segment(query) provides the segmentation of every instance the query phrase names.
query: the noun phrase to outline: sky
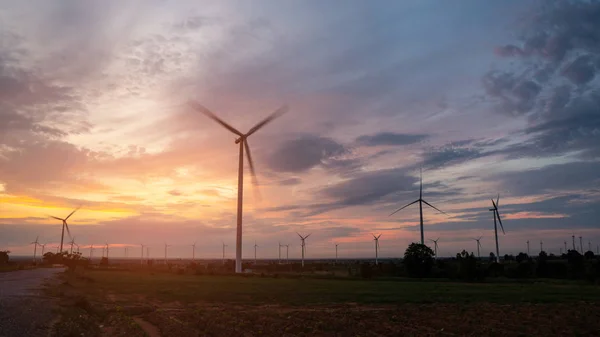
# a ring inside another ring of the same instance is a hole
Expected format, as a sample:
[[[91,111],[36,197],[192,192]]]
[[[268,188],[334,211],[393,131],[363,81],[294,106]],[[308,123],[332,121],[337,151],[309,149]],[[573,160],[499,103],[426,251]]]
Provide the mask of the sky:
[[[464,249],[477,252],[474,237],[482,236],[482,256],[495,249],[491,199],[500,194],[500,212],[506,234],[499,233],[500,254],[524,252],[529,239],[532,254],[538,254],[541,240],[545,251],[557,253],[574,235],[595,251],[600,239],[600,51],[600,4],[596,1],[376,1],[124,1],[0,1],[0,247],[18,255],[32,254],[35,237],[50,250],[60,242],[61,224],[48,216],[64,217],[81,205],[69,221],[70,232],[86,255],[90,245],[111,244],[111,255],[139,255],[140,243],[150,247],[151,257],[162,258],[167,243],[170,257],[190,258],[196,241],[196,257],[220,258],[224,242],[227,257],[234,258],[236,218],[238,153],[233,134],[187,104],[196,100],[243,133],[284,104],[291,110],[248,138],[257,173],[258,186],[253,188],[247,161],[244,175],[243,256],[252,259],[256,243],[259,258],[277,258],[279,244],[290,244],[290,259],[300,256],[300,241],[296,233],[313,234],[306,240],[308,258],[334,257],[337,242],[340,257],[374,257],[373,234],[380,234],[380,257],[401,257],[408,244],[419,240],[419,212],[415,204],[389,217],[389,213],[418,198],[420,167],[423,172],[424,199],[449,215],[424,207],[425,240],[439,239],[439,256],[452,256]]]

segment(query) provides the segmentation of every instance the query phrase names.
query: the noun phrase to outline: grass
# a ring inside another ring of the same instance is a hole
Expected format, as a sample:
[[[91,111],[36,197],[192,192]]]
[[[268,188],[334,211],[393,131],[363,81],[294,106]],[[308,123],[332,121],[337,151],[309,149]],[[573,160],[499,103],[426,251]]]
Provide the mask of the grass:
[[[296,279],[226,276],[203,276],[103,271],[86,272],[87,281],[79,281],[80,286],[86,289],[86,293],[98,295],[109,292],[123,298],[141,296],[162,301],[178,301],[183,303],[206,302],[248,304],[278,304],[295,305],[349,303],[370,304],[424,303],[469,303],[480,302],[503,303],[549,303],[583,301],[600,302],[600,287],[573,283],[466,283],[406,281],[402,282],[392,281],[332,280],[303,278]]]

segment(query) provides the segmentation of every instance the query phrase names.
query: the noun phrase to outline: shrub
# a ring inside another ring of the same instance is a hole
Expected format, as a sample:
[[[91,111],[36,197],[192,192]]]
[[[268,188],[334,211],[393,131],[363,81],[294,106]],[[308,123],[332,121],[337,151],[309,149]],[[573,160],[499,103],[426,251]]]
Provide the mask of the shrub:
[[[425,277],[429,275],[433,266],[434,262],[434,254],[433,250],[429,247],[423,244],[411,243],[406,250],[404,256],[403,262],[406,269],[410,277]]]

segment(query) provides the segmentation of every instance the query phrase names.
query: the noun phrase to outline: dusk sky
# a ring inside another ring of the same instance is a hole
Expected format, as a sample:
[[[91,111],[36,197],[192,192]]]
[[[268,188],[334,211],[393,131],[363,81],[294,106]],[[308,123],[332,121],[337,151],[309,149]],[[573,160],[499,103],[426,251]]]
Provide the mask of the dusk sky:
[[[0,247],[18,255],[31,254],[36,236],[50,247],[59,243],[61,224],[47,216],[66,217],[76,206],[83,206],[68,223],[85,256],[89,245],[112,244],[111,255],[123,255],[123,247],[130,246],[130,256],[139,256],[139,243],[151,246],[151,257],[162,258],[165,241],[171,257],[191,257],[191,244],[197,241],[196,257],[220,258],[222,241],[227,244],[227,258],[235,257],[235,237],[238,151],[234,135],[187,104],[190,99],[198,101],[243,132],[285,103],[291,110],[249,138],[262,198],[257,200],[246,165],[244,197],[244,258],[253,257],[255,240],[260,257],[277,257],[277,243],[290,244],[290,258],[300,256],[300,241],[296,233],[313,234],[307,241],[307,257],[333,257],[338,242],[340,257],[370,257],[374,255],[373,233],[382,233],[380,257],[401,257],[408,244],[420,240],[418,206],[413,205],[390,217],[394,210],[418,198],[419,168],[423,168],[424,199],[449,215],[424,207],[425,239],[439,239],[439,255],[450,256],[464,249],[477,252],[474,237],[482,236],[482,256],[494,250],[491,199],[499,195],[506,236],[500,233],[500,254],[525,252],[527,239],[536,255],[542,239],[546,251],[557,254],[566,239],[571,248],[571,235],[582,236],[586,251],[589,241],[595,253],[600,235],[600,75],[600,4],[551,6],[552,1],[350,1],[119,1],[0,1]]]

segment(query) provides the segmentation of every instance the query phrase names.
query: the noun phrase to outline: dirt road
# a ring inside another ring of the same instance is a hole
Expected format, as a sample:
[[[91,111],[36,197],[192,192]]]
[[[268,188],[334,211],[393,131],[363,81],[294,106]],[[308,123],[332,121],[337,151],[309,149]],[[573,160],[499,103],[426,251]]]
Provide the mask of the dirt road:
[[[64,269],[57,268],[39,268],[41,269],[26,270],[11,272],[0,273],[0,337],[27,336],[47,336],[49,326],[55,315],[54,310],[55,304],[53,300],[42,296],[40,290],[45,279],[51,278]]]

